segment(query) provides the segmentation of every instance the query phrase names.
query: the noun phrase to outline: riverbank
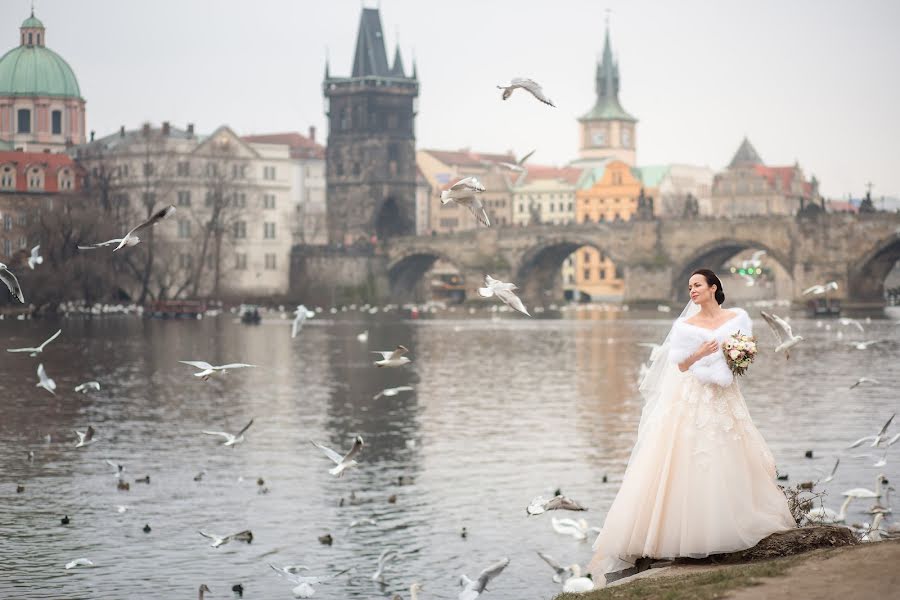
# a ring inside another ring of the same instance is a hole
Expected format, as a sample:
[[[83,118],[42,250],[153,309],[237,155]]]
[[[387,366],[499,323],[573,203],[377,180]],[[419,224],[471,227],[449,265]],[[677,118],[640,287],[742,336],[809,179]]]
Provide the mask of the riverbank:
[[[900,538],[879,542],[820,548],[792,555],[740,564],[677,564],[667,567],[650,569],[604,589],[584,594],[561,594],[554,600],[645,600],[661,598],[668,600],[710,600],[718,598],[733,600],[817,600],[831,598],[866,598],[892,594],[889,590],[900,590]]]

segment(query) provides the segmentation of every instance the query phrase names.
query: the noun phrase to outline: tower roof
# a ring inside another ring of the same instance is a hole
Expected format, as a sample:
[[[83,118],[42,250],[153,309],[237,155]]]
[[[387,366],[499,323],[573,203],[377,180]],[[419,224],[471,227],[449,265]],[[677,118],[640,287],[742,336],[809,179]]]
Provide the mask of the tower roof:
[[[609,29],[607,25],[602,60],[597,66],[595,84],[597,98],[593,108],[578,120],[582,121],[605,120],[617,120],[634,122],[638,120],[625,111],[618,98],[619,86],[619,76],[618,63],[614,60],[611,48]]]
[[[352,77],[381,76],[387,77],[391,75],[387,60],[383,33],[381,25],[380,14],[378,8],[363,8],[360,23],[352,73]]]
[[[395,53],[393,61],[393,65],[391,69],[391,76],[396,77],[405,77],[404,67],[401,56],[399,45],[395,48]]]
[[[762,160],[746,136],[742,142],[729,165],[729,168],[750,167],[764,164]]]
[[[24,29],[27,28],[35,28],[44,29],[44,26],[42,22],[34,16],[33,8],[30,16],[21,24],[20,28]]]
[[[0,58],[0,96],[44,96],[81,98],[80,89],[73,70],[63,58],[45,46],[44,26],[33,14],[21,24],[22,35],[19,46],[10,50]],[[34,29],[41,29],[34,37],[30,31],[27,38],[23,32]]]

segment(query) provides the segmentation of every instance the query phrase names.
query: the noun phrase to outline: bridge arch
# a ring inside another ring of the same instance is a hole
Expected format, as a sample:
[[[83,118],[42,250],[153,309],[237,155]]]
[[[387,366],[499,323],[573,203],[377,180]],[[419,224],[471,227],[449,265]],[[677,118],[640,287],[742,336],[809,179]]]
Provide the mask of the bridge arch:
[[[752,249],[765,250],[767,256],[776,261],[793,279],[793,262],[790,257],[768,245],[755,240],[748,240],[732,238],[720,238],[703,245],[694,251],[687,260],[673,270],[672,295],[676,301],[685,302],[689,299],[687,288],[687,283],[693,270],[701,268],[719,269],[726,261],[742,251]]]
[[[444,253],[431,248],[417,248],[407,252],[390,262],[388,266],[388,280],[392,298],[399,301],[407,301],[414,298],[417,286],[427,272],[440,260],[452,265],[459,270],[459,265]]]
[[[880,304],[884,303],[884,284],[888,275],[900,259],[900,228],[894,234],[879,241],[872,250],[868,252],[850,266],[847,295],[849,300],[865,303],[875,302]]]
[[[591,236],[572,235],[541,239],[538,244],[531,247],[522,254],[513,280],[522,291],[522,295],[532,299],[544,299],[545,290],[557,290],[561,283],[561,268],[566,258],[582,247],[591,247],[610,257],[614,264],[624,265],[616,255],[610,252],[608,247],[595,237]]]

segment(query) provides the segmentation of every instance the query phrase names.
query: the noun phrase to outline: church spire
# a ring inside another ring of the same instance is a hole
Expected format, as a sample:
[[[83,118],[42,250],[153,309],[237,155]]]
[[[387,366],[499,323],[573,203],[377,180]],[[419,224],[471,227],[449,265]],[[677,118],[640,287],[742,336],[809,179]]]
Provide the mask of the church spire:
[[[375,8],[363,8],[360,23],[352,73],[352,77],[391,76],[387,60],[379,10]]]
[[[623,109],[618,98],[620,80],[618,60],[614,58],[611,46],[611,39],[608,22],[605,32],[605,38],[601,61],[597,64],[595,78],[596,103],[592,110],[579,120],[618,120],[636,122],[636,119]]]
[[[45,46],[45,29],[43,23],[34,16],[34,10],[32,5],[31,15],[20,25],[20,45],[25,46]]]
[[[395,77],[405,78],[405,73],[404,66],[402,61],[400,49],[398,44],[395,49],[395,52],[393,61],[393,65],[391,69],[391,75]]]

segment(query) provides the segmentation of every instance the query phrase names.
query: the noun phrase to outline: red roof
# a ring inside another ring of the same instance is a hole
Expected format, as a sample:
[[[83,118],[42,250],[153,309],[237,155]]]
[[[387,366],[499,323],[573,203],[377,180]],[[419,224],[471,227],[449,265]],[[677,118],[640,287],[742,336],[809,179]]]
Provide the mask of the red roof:
[[[431,149],[424,149],[423,151],[428,153],[441,162],[450,166],[467,167],[481,167],[484,163],[501,162],[515,162],[515,158],[511,153],[501,154],[485,153],[473,152],[467,149],[463,149],[456,151],[435,150]]]
[[[15,192],[60,193],[58,176],[60,171],[65,168],[72,170],[74,176],[73,189],[63,191],[74,191],[81,188],[82,169],[77,165],[69,155],[58,153],[7,151],[0,151],[0,176],[2,176],[4,168],[11,165],[15,168],[16,174]],[[42,189],[28,188],[26,174],[27,170],[33,167],[39,167],[44,173],[44,185]]]
[[[290,154],[292,158],[312,158],[325,159],[325,147],[319,144],[309,137],[303,135],[298,132],[286,132],[284,133],[265,134],[244,136],[241,139],[247,142],[254,143],[264,143],[288,145],[290,148]]]
[[[804,197],[812,194],[812,188],[810,183],[802,179],[802,173],[799,167],[795,166],[779,167],[773,167],[762,165],[754,165],[753,169],[758,174],[764,177],[772,189],[776,188],[776,181],[779,184],[778,189],[785,191],[790,190],[793,186],[793,182],[797,179],[801,180]]]
[[[561,179],[572,185],[577,183],[582,173],[582,169],[573,167],[559,167],[540,165],[528,165],[526,162],[525,166],[526,170],[526,174],[521,183],[530,183],[536,180],[549,179]]]

